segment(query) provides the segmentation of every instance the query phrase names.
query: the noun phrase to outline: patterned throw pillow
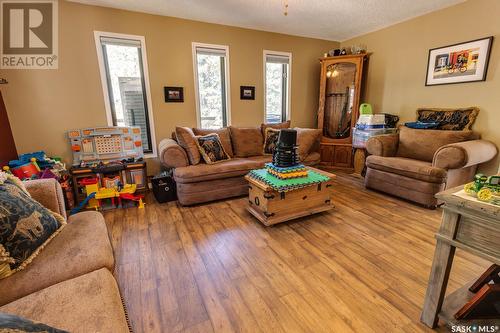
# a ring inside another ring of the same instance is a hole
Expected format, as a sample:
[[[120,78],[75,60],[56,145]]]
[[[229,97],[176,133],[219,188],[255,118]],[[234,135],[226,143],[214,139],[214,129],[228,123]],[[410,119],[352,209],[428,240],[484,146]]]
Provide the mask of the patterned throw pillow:
[[[437,129],[442,130],[449,130],[458,131],[471,130],[474,123],[479,113],[479,108],[475,107],[470,107],[466,108],[451,109],[429,108],[421,108],[417,109],[417,121],[426,122],[435,122],[439,123]]]
[[[208,164],[212,164],[223,161],[231,159],[224,149],[218,134],[213,133],[206,135],[197,137],[197,143],[200,153],[204,160]]]
[[[8,276],[26,267],[36,256],[51,239],[55,237],[66,224],[65,219],[60,215],[50,211],[39,203],[31,198],[21,181],[17,178],[0,171],[0,279]]]
[[[30,333],[35,332],[58,333],[69,333],[63,330],[57,329],[41,323],[36,323],[28,319],[23,318],[15,315],[4,313],[0,313],[0,332],[13,332],[17,333],[30,332]]]
[[[273,154],[277,144],[280,131],[279,129],[275,129],[269,127],[265,129],[264,142],[263,150],[263,154],[267,155],[271,155]]]

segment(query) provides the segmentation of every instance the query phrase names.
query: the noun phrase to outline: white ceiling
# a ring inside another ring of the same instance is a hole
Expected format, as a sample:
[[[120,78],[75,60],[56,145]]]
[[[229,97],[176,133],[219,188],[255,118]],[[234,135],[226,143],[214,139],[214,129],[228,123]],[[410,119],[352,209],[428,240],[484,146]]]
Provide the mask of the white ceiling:
[[[341,41],[389,26],[399,22],[465,1],[466,0],[288,0],[289,7],[287,16],[283,15],[284,0],[70,0],[82,3],[110,7],[142,12],[247,28],[336,41]]]

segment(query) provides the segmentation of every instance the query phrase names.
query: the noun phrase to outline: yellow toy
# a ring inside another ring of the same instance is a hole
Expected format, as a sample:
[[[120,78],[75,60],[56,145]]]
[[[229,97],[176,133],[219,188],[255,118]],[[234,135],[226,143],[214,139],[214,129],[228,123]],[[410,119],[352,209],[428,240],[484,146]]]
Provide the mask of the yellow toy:
[[[98,178],[88,178],[81,181],[80,180],[80,184],[85,186],[85,188],[87,195],[87,199],[81,204],[87,204],[87,208],[93,209],[97,210],[102,207],[101,200],[107,199],[111,199],[111,204],[115,207],[115,198],[119,199],[118,200],[118,204],[120,207],[122,203],[122,199],[134,201],[138,202],[138,208],[144,208],[143,196],[134,195],[137,189],[137,184],[125,184],[121,190],[114,188],[99,187],[99,182]]]

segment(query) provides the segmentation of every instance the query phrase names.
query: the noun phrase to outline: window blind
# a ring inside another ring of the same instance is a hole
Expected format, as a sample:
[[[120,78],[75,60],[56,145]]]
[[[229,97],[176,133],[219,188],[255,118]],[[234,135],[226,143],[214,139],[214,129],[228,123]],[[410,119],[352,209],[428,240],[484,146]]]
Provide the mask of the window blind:
[[[289,58],[288,56],[269,54],[267,54],[266,57],[266,62],[271,63],[289,64]]]
[[[123,46],[136,47],[140,48],[141,46],[141,42],[140,40],[126,39],[122,38],[106,37],[100,37],[101,44],[104,45],[116,45]]]
[[[217,55],[223,57],[227,56],[226,55],[226,50],[224,49],[215,48],[203,47],[196,47],[196,54],[205,55]]]

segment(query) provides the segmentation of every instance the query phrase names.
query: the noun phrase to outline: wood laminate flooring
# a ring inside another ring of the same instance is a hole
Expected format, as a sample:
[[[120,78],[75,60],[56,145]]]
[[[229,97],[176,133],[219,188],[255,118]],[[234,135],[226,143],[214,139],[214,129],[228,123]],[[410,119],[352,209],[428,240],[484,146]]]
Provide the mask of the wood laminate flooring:
[[[349,175],[339,175],[335,182],[335,210],[270,227],[263,226],[246,211],[247,198],[239,198],[190,207],[182,207],[176,203],[159,204],[148,196],[146,209],[129,208],[104,212],[116,258],[116,276],[129,313],[131,324],[135,332],[395,332],[411,332],[432,331],[418,322],[431,265],[435,243],[434,235],[440,223],[441,210],[429,210],[395,198],[364,189],[361,180]],[[457,250],[448,288],[449,293],[482,273],[489,263]]]

